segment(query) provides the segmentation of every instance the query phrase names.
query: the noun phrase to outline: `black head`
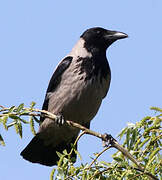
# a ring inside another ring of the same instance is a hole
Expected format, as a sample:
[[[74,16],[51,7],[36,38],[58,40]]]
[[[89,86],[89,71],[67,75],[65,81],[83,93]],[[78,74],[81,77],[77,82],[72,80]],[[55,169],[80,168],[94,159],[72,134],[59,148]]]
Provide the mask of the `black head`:
[[[94,27],[96,28],[91,28],[85,31],[81,36],[85,41],[85,47],[89,50],[90,50],[94,48],[100,49],[101,50],[105,50],[114,42],[119,39],[122,39],[128,37],[128,35],[124,33],[120,32],[107,30],[103,28],[99,27]]]

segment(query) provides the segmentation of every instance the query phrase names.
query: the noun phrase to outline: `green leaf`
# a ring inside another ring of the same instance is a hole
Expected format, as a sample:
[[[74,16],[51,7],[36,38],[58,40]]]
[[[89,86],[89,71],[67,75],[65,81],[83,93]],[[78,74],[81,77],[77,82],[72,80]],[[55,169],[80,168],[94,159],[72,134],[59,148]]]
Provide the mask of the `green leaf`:
[[[19,114],[22,115],[28,115],[30,111],[28,110],[24,110]]]
[[[21,118],[20,117],[20,121],[24,123],[25,124],[29,124],[29,122]]]
[[[130,130],[130,127],[127,131],[126,137],[126,141],[128,150],[130,149],[129,143],[130,139],[131,128]]]
[[[155,129],[159,129],[160,127],[160,125],[154,125],[156,126],[152,126],[146,129],[145,128],[145,133],[146,135],[150,133],[150,131],[154,130]]]
[[[120,133],[119,133],[118,137],[120,137],[120,140],[126,132],[128,128],[127,126],[125,129],[124,127]]]
[[[33,118],[39,125],[40,121],[37,117],[33,116]]]
[[[36,103],[33,101],[30,103],[30,108],[33,108],[34,107]]]
[[[8,130],[7,126],[6,123],[7,125],[8,115],[7,115],[1,118],[3,123],[3,125],[6,131],[7,130]]]
[[[20,136],[21,139],[22,137],[22,125],[20,121],[17,123],[18,127],[18,133]]]
[[[59,157],[60,158],[64,155],[62,154],[61,153],[56,151],[56,153]]]
[[[143,118],[140,123],[142,126],[150,119],[152,118],[149,116],[147,116]]]
[[[150,139],[150,137],[148,137],[139,145],[139,149],[145,145]]]
[[[14,125],[16,133],[19,134],[19,131],[17,123],[14,124]]]
[[[13,112],[15,108],[15,106],[13,106],[9,108],[9,113]]]
[[[81,154],[75,149],[74,150],[74,151],[78,156],[81,161],[82,159]]]
[[[162,109],[158,107],[152,107],[149,109],[154,110],[160,112],[162,112]]]
[[[78,175],[81,171],[81,169],[79,168],[77,168],[75,174]]]
[[[63,163],[63,159],[64,159],[66,155],[62,155],[61,153],[57,152],[56,151],[57,154],[60,158],[58,162],[58,168],[59,166],[60,168]],[[61,156],[60,157],[60,155],[61,155]]]
[[[17,123],[14,121],[12,122],[7,125],[7,129],[15,125]]]
[[[113,157],[114,160],[118,162],[122,162],[124,160],[122,158],[115,156],[117,157]]]
[[[63,152],[64,155],[68,155],[66,148]]]
[[[24,107],[24,103],[20,104],[17,108],[17,112],[20,112]]]
[[[0,133],[0,144],[3,146],[5,146],[5,143],[2,136],[1,135]]]
[[[34,126],[34,121],[32,116],[30,116],[29,119],[30,126],[31,132],[34,134],[32,135],[36,135],[36,132]]]
[[[134,151],[137,150],[137,147],[139,150],[138,146],[141,142],[141,138],[138,138],[137,142],[135,144],[133,149]]]
[[[150,154],[149,159],[150,161],[161,149],[162,148],[158,147]]]
[[[57,169],[53,168],[50,175],[50,180],[53,180],[54,176],[54,174],[56,170]]]
[[[14,114],[13,114],[9,114],[9,118],[16,120],[20,118],[16,115]]]
[[[99,162],[108,167],[112,164],[104,161],[101,161]]]
[[[162,119],[157,117],[156,117],[153,124],[154,124],[154,126],[158,125],[156,126],[160,125],[161,121],[162,123]]]
[[[134,146],[133,146],[137,139],[137,128],[133,129],[133,130],[130,143],[130,147],[132,150]]]

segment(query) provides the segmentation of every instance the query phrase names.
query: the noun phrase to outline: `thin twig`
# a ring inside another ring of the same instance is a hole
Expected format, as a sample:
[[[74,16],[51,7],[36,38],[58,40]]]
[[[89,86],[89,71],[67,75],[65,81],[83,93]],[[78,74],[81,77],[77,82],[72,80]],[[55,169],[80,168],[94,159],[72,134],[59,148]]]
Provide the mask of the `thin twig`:
[[[113,146],[108,146],[110,147],[107,147],[101,151],[101,152],[96,155],[96,157],[91,163],[87,169],[90,169],[91,167],[98,158],[106,151],[112,147]]]
[[[4,109],[5,107],[1,105],[0,104],[0,108]]]
[[[82,131],[77,138],[74,143],[74,148],[81,137],[82,136],[86,133],[83,131]],[[72,148],[69,154],[70,156],[72,154],[73,150],[73,148]]]
[[[77,138],[74,143],[74,147],[75,146],[81,137],[85,134],[87,133],[84,131],[82,131]]]

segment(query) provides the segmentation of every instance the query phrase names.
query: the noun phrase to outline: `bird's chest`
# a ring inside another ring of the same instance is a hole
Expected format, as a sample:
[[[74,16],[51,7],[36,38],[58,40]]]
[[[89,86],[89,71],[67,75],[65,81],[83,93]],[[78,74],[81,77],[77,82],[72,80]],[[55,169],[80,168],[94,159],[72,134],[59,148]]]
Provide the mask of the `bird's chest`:
[[[77,86],[78,91],[80,88],[82,93],[83,91],[85,95],[86,96],[90,98],[91,97],[93,102],[93,99],[103,99],[105,96],[109,87],[111,76],[111,74],[108,62],[106,59],[107,58],[101,58],[101,60],[98,58],[78,58],[77,61],[76,65],[74,67],[74,76],[78,77],[77,78],[77,82],[81,84],[82,85]]]
[[[69,93],[69,99],[66,99],[70,101],[66,104],[68,105],[64,107],[64,113],[66,117],[74,121],[84,124],[92,119],[96,114],[101,104],[103,98],[106,94],[109,86],[110,80],[110,79],[107,68],[107,75],[106,73],[103,75],[102,69],[95,69],[97,68],[95,64],[93,62],[89,61],[81,61],[77,60],[79,61],[73,66],[73,70],[69,73],[69,78],[67,79],[71,80],[70,85],[71,87]]]

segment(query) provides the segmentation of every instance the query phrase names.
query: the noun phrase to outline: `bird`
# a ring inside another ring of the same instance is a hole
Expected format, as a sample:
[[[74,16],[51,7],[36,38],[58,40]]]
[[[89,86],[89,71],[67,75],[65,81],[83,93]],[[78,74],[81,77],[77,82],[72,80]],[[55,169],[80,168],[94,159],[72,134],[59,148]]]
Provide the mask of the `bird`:
[[[56,166],[59,159],[58,152],[62,153],[64,149],[69,153],[78,135],[80,130],[65,123],[68,120],[78,123],[90,129],[90,121],[94,118],[98,111],[103,99],[105,98],[109,89],[111,78],[111,70],[106,55],[106,51],[109,46],[117,40],[126,38],[129,36],[122,32],[112,30],[108,30],[101,27],[95,27],[85,30],[69,54],[63,58],[56,68],[50,80],[46,93],[42,109],[50,112],[56,115],[56,121],[46,117],[40,117],[40,124],[39,129],[36,135],[20,154],[24,159],[33,163],[37,163],[48,166]],[[72,152],[72,157],[76,162],[76,153]]]

